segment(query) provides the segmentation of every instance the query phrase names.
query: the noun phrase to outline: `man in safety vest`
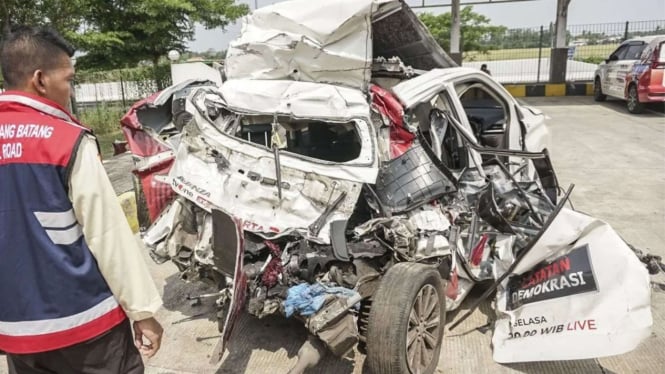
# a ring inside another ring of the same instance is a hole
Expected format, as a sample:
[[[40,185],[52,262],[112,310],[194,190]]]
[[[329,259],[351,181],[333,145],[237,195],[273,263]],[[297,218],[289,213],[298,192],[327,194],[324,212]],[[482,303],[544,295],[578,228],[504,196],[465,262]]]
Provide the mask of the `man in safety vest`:
[[[142,373],[144,369],[139,351],[149,358],[159,350],[163,329],[153,316],[162,304],[161,299],[122,211],[101,162],[95,137],[68,112],[74,70],[71,60],[74,50],[60,35],[50,29],[21,27],[5,37],[0,56],[5,92],[0,95],[0,350],[6,352],[10,373]],[[134,321],[133,337],[130,320]]]

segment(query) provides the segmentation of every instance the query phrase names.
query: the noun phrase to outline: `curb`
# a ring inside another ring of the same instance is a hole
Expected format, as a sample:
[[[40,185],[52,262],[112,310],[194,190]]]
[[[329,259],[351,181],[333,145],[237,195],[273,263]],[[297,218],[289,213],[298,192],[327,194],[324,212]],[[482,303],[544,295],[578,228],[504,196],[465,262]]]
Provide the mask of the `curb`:
[[[126,218],[133,233],[137,233],[139,230],[139,225],[137,216],[137,212],[136,201],[134,191],[128,191],[117,196],[119,202]]]
[[[580,82],[574,83],[570,83],[553,84],[547,83],[525,84],[504,84],[504,88],[514,97],[537,97],[574,96],[593,96],[593,82]]]

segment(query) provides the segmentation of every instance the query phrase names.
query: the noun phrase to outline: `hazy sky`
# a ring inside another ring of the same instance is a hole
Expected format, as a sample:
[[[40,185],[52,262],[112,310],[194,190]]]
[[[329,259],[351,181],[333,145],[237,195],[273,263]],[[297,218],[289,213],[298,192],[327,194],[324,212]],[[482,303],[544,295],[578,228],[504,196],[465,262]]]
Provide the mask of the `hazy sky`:
[[[569,7],[568,25],[580,25],[632,21],[665,20],[665,0],[572,0]],[[534,0],[512,3],[481,5],[475,5],[474,10],[489,17],[494,25],[505,25],[510,28],[535,27],[548,24],[554,21],[556,10],[556,0]],[[224,29],[206,30],[201,27],[197,27],[195,40],[188,45],[190,49],[196,51],[205,51],[209,49],[222,50],[226,49],[229,42],[237,37],[241,26],[237,23]],[[280,0],[242,0],[238,2],[248,3],[253,10],[256,1],[260,7],[281,1]],[[416,12],[426,11],[437,13],[450,11],[448,7],[422,9]],[[450,0],[425,0],[425,4],[450,4]],[[420,5],[423,0],[405,0],[412,5]]]

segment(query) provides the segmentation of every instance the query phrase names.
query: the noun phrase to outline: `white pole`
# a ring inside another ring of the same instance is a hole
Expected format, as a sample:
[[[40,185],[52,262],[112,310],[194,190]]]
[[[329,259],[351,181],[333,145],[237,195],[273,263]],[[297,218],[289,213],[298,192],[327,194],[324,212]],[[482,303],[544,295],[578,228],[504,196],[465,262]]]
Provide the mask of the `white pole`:
[[[453,58],[459,63],[461,62],[461,52],[460,48],[461,30],[460,7],[460,0],[452,0],[451,7],[451,22],[450,45],[450,53]]]

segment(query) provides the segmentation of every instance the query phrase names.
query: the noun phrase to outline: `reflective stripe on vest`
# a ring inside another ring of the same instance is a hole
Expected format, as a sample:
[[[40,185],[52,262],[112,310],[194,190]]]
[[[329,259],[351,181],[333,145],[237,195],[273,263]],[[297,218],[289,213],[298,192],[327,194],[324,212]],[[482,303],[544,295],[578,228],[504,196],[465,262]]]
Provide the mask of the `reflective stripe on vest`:
[[[38,98],[12,93],[0,95],[0,192],[0,262],[0,350],[15,354],[45,352],[69,346],[97,337],[124,321],[126,317],[105,281],[87,244],[68,195],[68,177],[77,146],[86,129],[60,108]],[[3,147],[11,147],[21,144],[21,153],[5,154]]]

